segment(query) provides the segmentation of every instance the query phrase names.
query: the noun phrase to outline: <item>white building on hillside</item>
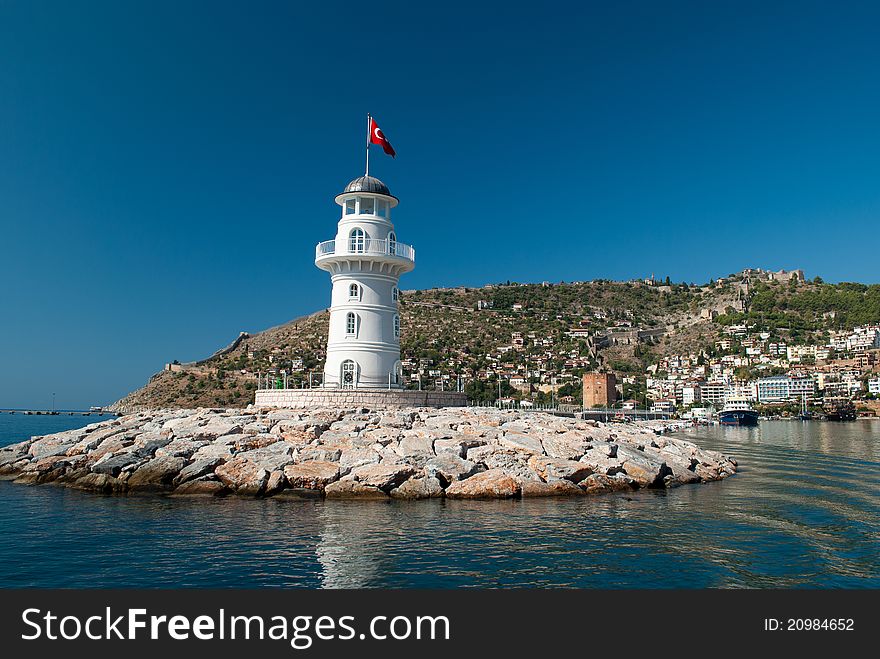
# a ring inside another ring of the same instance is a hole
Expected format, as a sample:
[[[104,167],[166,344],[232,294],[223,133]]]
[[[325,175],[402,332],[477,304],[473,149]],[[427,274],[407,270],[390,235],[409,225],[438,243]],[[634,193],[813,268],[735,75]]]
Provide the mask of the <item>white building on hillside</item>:
[[[398,310],[399,276],[414,269],[415,250],[411,246],[398,242],[390,212],[398,203],[385,184],[373,177],[365,176],[352,180],[334,200],[343,208],[335,239],[319,243],[316,248],[315,266],[331,273],[332,293],[326,363],[324,370],[324,386],[332,388],[400,388],[404,385],[400,356],[400,318]]]

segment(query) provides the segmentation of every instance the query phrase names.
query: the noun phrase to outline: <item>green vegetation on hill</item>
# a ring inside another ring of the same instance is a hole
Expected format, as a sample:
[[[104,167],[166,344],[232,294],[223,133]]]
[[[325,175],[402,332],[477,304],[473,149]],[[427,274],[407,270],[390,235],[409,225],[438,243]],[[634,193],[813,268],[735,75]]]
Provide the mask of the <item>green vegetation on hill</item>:
[[[757,329],[770,331],[782,329],[788,330],[789,338],[797,342],[805,341],[833,329],[845,329],[860,325],[879,322],[880,316],[880,285],[868,285],[856,283],[827,284],[818,279],[810,283],[797,285],[779,282],[761,282],[754,286],[747,312],[731,312],[718,317],[717,322],[722,326],[731,324],[754,323]]]

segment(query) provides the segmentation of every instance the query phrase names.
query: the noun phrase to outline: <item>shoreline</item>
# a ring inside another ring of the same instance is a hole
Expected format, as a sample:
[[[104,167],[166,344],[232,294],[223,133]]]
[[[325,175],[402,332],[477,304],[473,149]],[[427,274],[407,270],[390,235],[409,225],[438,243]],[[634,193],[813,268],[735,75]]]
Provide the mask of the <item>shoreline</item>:
[[[397,410],[337,409],[293,410],[249,407],[245,409],[166,410],[131,414],[63,432],[41,436],[0,449],[0,478],[24,485],[55,484],[105,494],[151,493],[191,495],[378,500],[439,498],[463,499],[577,496],[651,488],[659,489],[720,480],[736,473],[736,460],[717,452],[704,450],[682,438],[660,435],[668,424],[661,421],[644,421],[622,425],[559,417],[536,412],[477,408],[410,408]]]

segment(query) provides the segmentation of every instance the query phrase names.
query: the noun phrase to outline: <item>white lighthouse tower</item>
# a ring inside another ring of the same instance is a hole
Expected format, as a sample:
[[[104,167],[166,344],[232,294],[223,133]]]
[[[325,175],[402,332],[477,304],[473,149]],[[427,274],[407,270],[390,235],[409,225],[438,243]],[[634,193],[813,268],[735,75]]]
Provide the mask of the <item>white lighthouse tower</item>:
[[[400,360],[400,317],[398,307],[398,287],[400,274],[414,270],[414,247],[398,242],[390,212],[398,205],[398,199],[391,194],[387,186],[375,177],[363,176],[350,182],[334,200],[343,208],[335,239],[319,243],[316,248],[315,266],[331,273],[332,289],[327,356],[324,371],[324,387],[347,389],[398,389],[402,387],[402,370]]]

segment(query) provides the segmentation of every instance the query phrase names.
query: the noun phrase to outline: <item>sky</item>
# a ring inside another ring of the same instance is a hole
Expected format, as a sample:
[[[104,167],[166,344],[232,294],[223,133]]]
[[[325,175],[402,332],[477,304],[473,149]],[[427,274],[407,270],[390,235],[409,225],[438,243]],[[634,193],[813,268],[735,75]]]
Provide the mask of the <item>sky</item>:
[[[398,153],[393,160],[374,147],[370,168],[401,201],[393,216],[399,240],[417,249],[416,269],[400,282],[403,289],[496,283],[622,279],[651,275],[699,283],[749,267],[797,268],[830,281],[880,282],[877,247],[880,200],[880,4],[869,2],[456,2],[254,2],[0,0],[0,407],[43,407],[75,408],[112,402],[141,385],[166,362],[202,359],[244,331],[254,332],[329,306],[330,278],[313,265],[315,243],[333,237],[340,212],[332,198],[364,170],[365,114],[371,112]]]

